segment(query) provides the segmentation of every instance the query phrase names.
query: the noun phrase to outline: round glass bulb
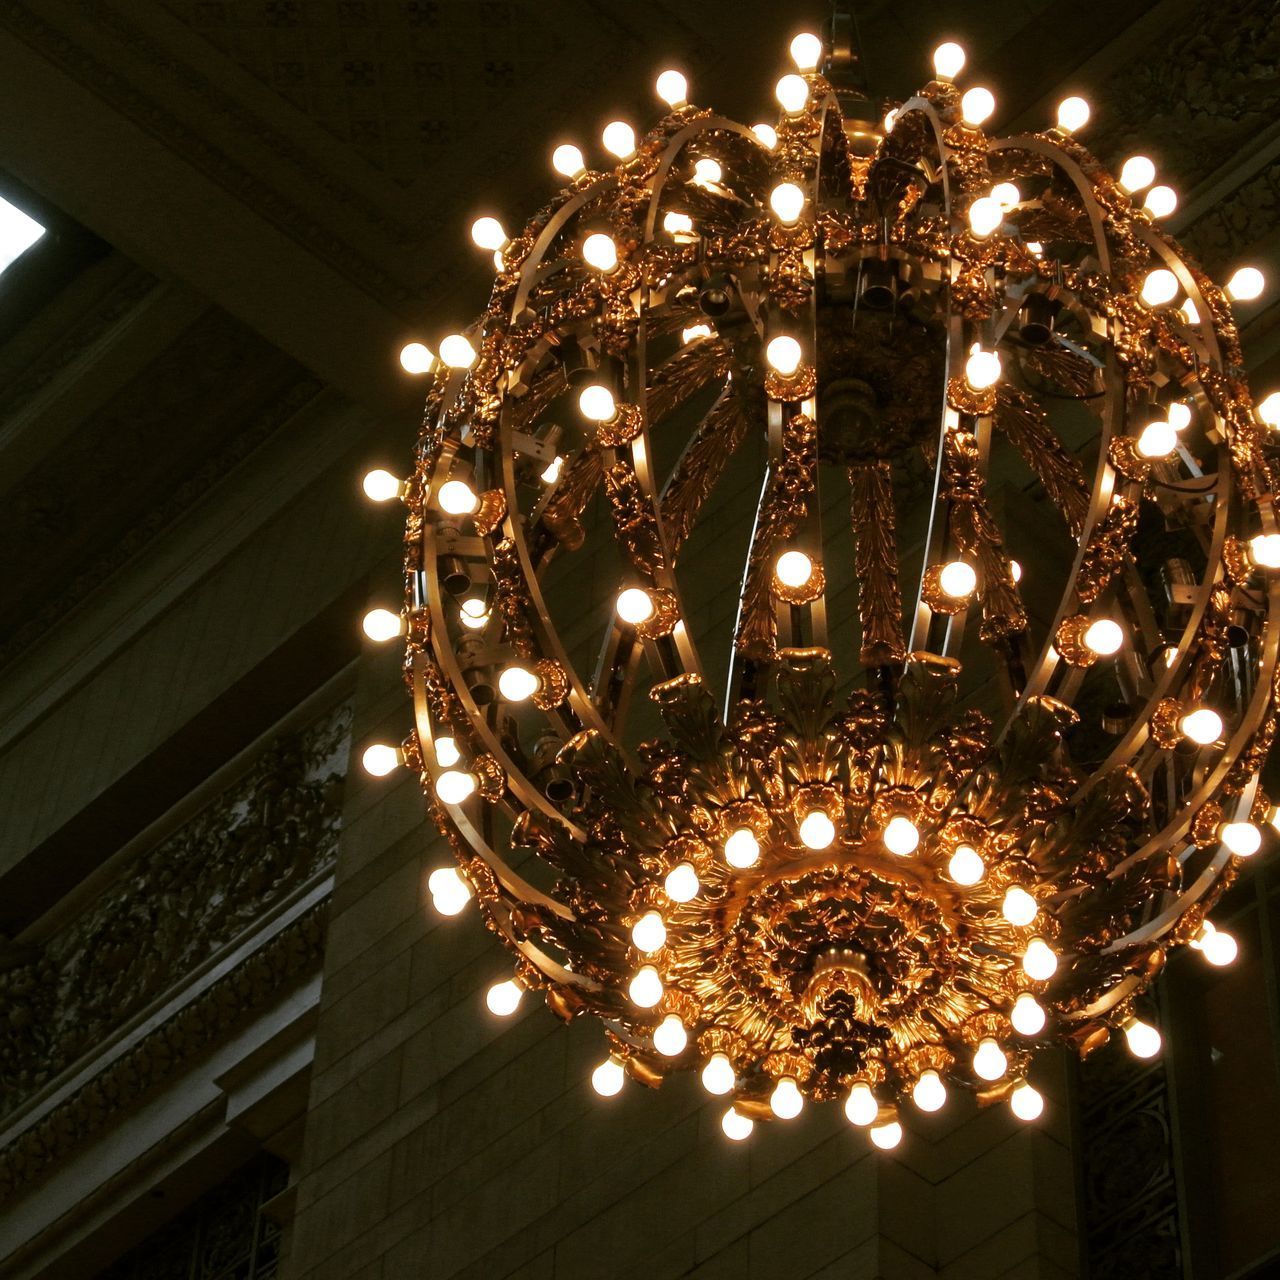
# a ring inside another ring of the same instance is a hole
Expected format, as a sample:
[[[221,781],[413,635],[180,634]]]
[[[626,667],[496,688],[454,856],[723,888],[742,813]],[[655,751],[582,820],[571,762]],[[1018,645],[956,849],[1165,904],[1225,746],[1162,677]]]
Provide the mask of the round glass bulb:
[[[585,171],[585,163],[582,153],[578,147],[572,144],[562,144],[554,149],[552,155],[551,162],[554,169],[563,176],[570,178],[575,178]]]
[[[999,203],[1002,209],[1013,208],[1021,203],[1021,192],[1015,183],[1006,181],[996,184],[992,189],[991,196]]]
[[[1238,944],[1231,934],[1215,929],[1201,940],[1200,948],[1207,961],[1215,967],[1223,967],[1229,965],[1236,959],[1238,952]]]
[[[1162,184],[1151,187],[1145,198],[1143,207],[1152,218],[1164,218],[1169,216],[1176,210],[1178,201],[1176,193],[1171,187]]]
[[[650,910],[642,915],[632,927],[631,936],[634,946],[643,953],[650,954],[659,950],[665,945],[667,934],[665,923],[660,913],[655,910]]]
[[[787,73],[775,85],[775,96],[782,109],[789,114],[797,114],[804,110],[809,98],[809,86],[803,77],[794,73]]]
[[[1042,1095],[1033,1087],[1025,1082],[1020,1082],[1011,1092],[1009,1096],[1010,1107],[1016,1117],[1027,1122],[1037,1119],[1043,1113],[1044,1103]]]
[[[903,1132],[900,1124],[896,1121],[890,1121],[884,1124],[872,1126],[870,1130],[870,1137],[875,1146],[882,1150],[890,1150],[895,1148],[900,1144]]]
[[[1206,746],[1216,741],[1222,734],[1224,725],[1219,714],[1208,708],[1198,708],[1184,715],[1179,722],[1179,730],[1187,738],[1201,746]]]
[[[443,736],[434,740],[433,747],[437,763],[443,768],[450,768],[457,764],[462,756],[453,737]]]
[[[392,500],[400,495],[402,484],[398,478],[385,469],[375,468],[366,473],[362,479],[362,488],[367,498],[378,503]]]
[[[751,1134],[754,1128],[754,1121],[749,1117],[741,1114],[736,1109],[731,1107],[722,1116],[721,1125],[723,1133],[731,1140],[737,1142],[747,1139]]]
[[[448,368],[461,370],[471,368],[477,359],[477,354],[471,342],[462,334],[450,334],[440,344],[440,358]]]
[[[1190,425],[1192,418],[1192,410],[1187,403],[1180,401],[1174,401],[1167,406],[1166,417],[1171,427],[1177,432],[1183,431]]]
[[[486,996],[486,1004],[490,1011],[500,1017],[510,1016],[516,1011],[521,1001],[523,991],[519,984],[513,980],[507,980],[495,984],[488,989]]]
[[[598,1065],[592,1073],[591,1080],[592,1086],[596,1093],[603,1097],[616,1096],[623,1086],[625,1075],[624,1068],[619,1060],[611,1056],[604,1062]]]
[[[724,850],[726,861],[735,868],[744,869],[751,867],[759,860],[759,843],[754,833],[749,829],[744,827],[734,831],[725,839]]]
[[[822,57],[823,45],[821,40],[816,34],[805,32],[793,37],[788,50],[798,69],[805,71],[816,70]]]
[[[460,770],[450,769],[440,773],[434,784],[434,789],[437,796],[444,804],[454,805],[463,803],[476,789],[476,779],[472,773]]]
[[[1099,656],[1111,656],[1118,652],[1123,643],[1124,635],[1122,628],[1113,620],[1105,618],[1094,621],[1086,630],[1083,639],[1085,646],[1093,653]]]
[[[1280,568],[1280,534],[1259,534],[1249,540],[1249,555],[1253,563],[1260,568],[1273,569]]]
[[[540,474],[540,480],[549,485],[553,485],[558,482],[564,462],[564,457],[558,454]]]
[[[976,571],[965,561],[956,560],[944,565],[939,576],[939,586],[946,595],[954,599],[963,599],[972,594],[977,584]]]
[[[1249,301],[1258,298],[1265,288],[1265,278],[1260,270],[1251,266],[1238,268],[1230,278],[1225,287],[1228,296],[1234,301]]]
[[[845,1114],[850,1122],[861,1127],[868,1126],[876,1120],[879,1112],[879,1105],[869,1085],[864,1082],[858,1082],[853,1085],[845,1103]]]
[[[616,403],[613,394],[608,388],[598,384],[593,384],[583,388],[579,396],[579,409],[583,416],[592,422],[605,423],[612,421],[617,415]]]
[[[769,200],[771,209],[780,222],[786,225],[792,225],[798,221],[804,209],[805,203],[805,192],[796,183],[784,182],[777,185],[771,190]]]
[[[1058,128],[1066,132],[1073,132],[1083,128],[1090,118],[1090,107],[1086,100],[1078,96],[1069,96],[1061,101],[1057,107],[1056,120]]]
[[[1136,1018],[1131,1018],[1123,1027],[1129,1050],[1137,1057],[1144,1059],[1152,1058],[1159,1053],[1162,1045],[1162,1038],[1158,1029]]]
[[[985,865],[979,853],[971,846],[962,844],[957,846],[948,863],[948,873],[956,883],[967,886],[975,885],[982,879],[985,872]]]
[[[887,823],[883,833],[883,840],[886,847],[890,852],[898,856],[906,856],[912,854],[918,848],[920,841],[920,833],[915,823],[909,818],[903,815],[895,815]]]
[[[680,903],[690,901],[697,896],[700,889],[700,883],[695,870],[691,864],[685,862],[677,865],[666,876],[664,882],[664,891],[671,901]]]
[[[399,615],[383,608],[375,608],[366,613],[362,620],[362,630],[367,637],[376,642],[385,642],[400,634],[401,628],[401,620]]]
[[[975,390],[984,390],[994,385],[1001,377],[1001,362],[999,353],[978,348],[971,353],[966,362],[965,371],[966,383]]]
[[[670,235],[690,235],[693,231],[693,220],[688,214],[676,211],[669,211],[663,215],[663,230]]]
[[[777,1083],[770,1097],[770,1107],[774,1114],[782,1119],[792,1119],[799,1115],[804,1106],[804,1099],[794,1079],[784,1076]]]
[[[641,968],[632,979],[628,987],[629,999],[640,1008],[652,1008],[661,1001],[664,991],[660,975],[655,967],[647,965]]]
[[[625,160],[632,156],[636,149],[636,137],[634,129],[625,121],[614,121],[605,126],[602,135],[602,141],[606,150],[620,159]]]
[[[975,87],[966,91],[961,97],[961,113],[963,121],[968,125],[976,127],[981,125],[994,113],[995,101],[993,94],[985,87]]]
[[[953,81],[964,67],[966,59],[965,50],[956,42],[945,42],[934,49],[932,60],[936,78],[941,81]]]
[[[799,835],[802,843],[808,848],[815,850],[828,848],[835,838],[835,827],[830,817],[823,810],[813,810],[806,815],[799,827]]]
[[[775,563],[775,575],[781,584],[790,588],[800,588],[810,581],[813,571],[813,564],[809,557],[803,552],[791,550],[781,554]]]
[[[458,516],[475,513],[479,503],[478,497],[470,485],[460,480],[450,480],[442,484],[437,494],[438,505],[446,514]]]
[[[1002,902],[1002,914],[1009,923],[1018,927],[1025,927],[1033,921],[1038,913],[1038,905],[1035,897],[1019,886],[1012,886],[1007,889]]]
[[[1142,457],[1150,459],[1161,459],[1169,456],[1177,445],[1177,433],[1169,422],[1162,420],[1156,420],[1144,427],[1136,442],[1136,450]]]
[[[471,897],[471,891],[469,885],[455,867],[435,869],[428,878],[428,888],[432,896],[434,909],[444,916],[454,916],[464,909]]]
[[[723,178],[723,170],[721,164],[713,158],[704,157],[695,161],[693,180],[697,185],[720,184]]]
[[[947,1091],[944,1083],[936,1070],[928,1069],[923,1072],[915,1082],[912,1089],[912,1100],[919,1109],[926,1112],[936,1112],[946,1103]]]
[[[1034,981],[1048,981],[1057,970],[1058,958],[1050,946],[1041,938],[1037,937],[1030,941],[1022,958],[1022,967],[1025,974]]]
[[[1118,177],[1119,185],[1129,194],[1137,192],[1151,185],[1155,177],[1155,166],[1149,158],[1141,155],[1137,155],[1125,160]]]
[[[620,593],[616,601],[617,616],[624,622],[633,625],[641,624],[653,617],[655,610],[652,598],[648,592],[639,588],[628,588]]]
[[[492,252],[500,251],[506,244],[509,238],[500,222],[492,216],[483,216],[473,222],[470,233],[473,242],[477,247]]]
[[[724,1053],[714,1053],[701,1071],[701,1080],[704,1087],[711,1094],[721,1096],[732,1091],[736,1083],[736,1076],[730,1059]]]
[[[1018,584],[1021,580],[1023,575],[1023,569],[1019,561],[1015,559],[1011,559],[1009,563],[1011,577],[1014,584]]]
[[[692,342],[700,339],[713,337],[713,330],[708,324],[695,324],[681,330],[681,339],[682,345],[687,345]]]
[[[539,677],[533,672],[519,665],[513,665],[503,669],[498,678],[498,688],[503,698],[510,702],[517,703],[524,702],[536,693],[541,683]]]
[[[1046,1024],[1046,1012],[1033,995],[1024,992],[1017,997],[1011,1010],[1010,1021],[1015,1030],[1021,1035],[1032,1036],[1039,1034]]]
[[[414,341],[409,343],[402,348],[399,354],[399,360],[404,370],[412,375],[421,375],[430,372],[435,362],[435,357],[423,343]]]
[[[484,601],[476,597],[468,597],[462,601],[459,607],[459,618],[464,627],[471,630],[480,630],[488,623],[489,614]]]
[[[688,85],[686,77],[678,71],[667,69],[658,76],[655,86],[657,96],[673,108],[678,108],[687,102]]]
[[[882,123],[884,133],[888,134],[892,132],[896,123],[899,112],[899,108],[893,108],[886,112],[883,118]]]
[[[583,243],[582,254],[587,264],[604,273],[612,272],[618,265],[617,247],[611,237],[604,233],[598,232],[587,236]]]
[[[758,141],[769,150],[773,150],[777,146],[778,136],[775,128],[767,123],[760,123],[751,126],[751,131]]]
[[[653,1032],[653,1041],[655,1049],[665,1057],[675,1057],[684,1052],[688,1043],[688,1033],[678,1015],[668,1014]]]
[[[766,348],[766,359],[771,368],[783,376],[790,376],[796,372],[802,360],[802,348],[796,339],[788,335],[780,335],[769,342]]]
[[[1004,208],[994,196],[986,196],[973,201],[969,208],[967,217],[972,234],[979,238],[985,238],[999,228],[1004,219]]]
[[[988,1037],[981,1039],[973,1056],[973,1070],[981,1079],[993,1081],[1002,1077],[1008,1069],[1008,1058],[995,1039]]]
[[[1198,310],[1192,299],[1186,298],[1179,310],[1188,325],[1197,325],[1201,322]]]
[[[1160,306],[1169,302],[1177,295],[1179,288],[1177,279],[1173,272],[1163,268],[1159,268],[1152,271],[1145,277],[1140,293],[1143,302],[1152,307]]]
[[[362,753],[362,764],[366,772],[375,777],[385,776],[393,771],[401,763],[399,749],[386,744],[372,744]]]
[[[1223,825],[1219,833],[1223,844],[1232,854],[1242,857],[1248,857],[1256,854],[1261,846],[1262,836],[1260,829],[1249,821],[1235,821]]]
[[[1255,410],[1258,418],[1265,425],[1274,430],[1280,429],[1280,392],[1272,392],[1262,399],[1256,406]]]

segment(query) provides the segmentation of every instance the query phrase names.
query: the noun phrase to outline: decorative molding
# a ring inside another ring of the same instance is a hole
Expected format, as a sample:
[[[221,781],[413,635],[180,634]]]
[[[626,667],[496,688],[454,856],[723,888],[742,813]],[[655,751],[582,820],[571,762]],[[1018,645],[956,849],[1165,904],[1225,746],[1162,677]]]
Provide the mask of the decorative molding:
[[[1182,235],[1182,241],[1212,273],[1222,274],[1237,263],[1242,254],[1253,248],[1280,228],[1280,159],[1276,159],[1225,197],[1192,224]]]

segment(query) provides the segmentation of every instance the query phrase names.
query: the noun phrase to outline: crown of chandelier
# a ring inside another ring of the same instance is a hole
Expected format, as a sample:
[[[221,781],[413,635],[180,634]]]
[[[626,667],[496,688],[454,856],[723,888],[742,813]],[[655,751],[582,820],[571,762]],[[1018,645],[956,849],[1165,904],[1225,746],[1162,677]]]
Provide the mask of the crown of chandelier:
[[[401,747],[370,746],[368,769],[413,768],[457,860],[429,878],[436,908],[451,916],[472,900],[515,956],[515,976],[490,988],[489,1009],[507,1016],[536,988],[557,1015],[598,1017],[610,1051],[592,1077],[601,1095],[689,1070],[729,1103],[722,1125],[732,1139],[811,1100],[838,1099],[881,1148],[900,1140],[899,1105],[936,1110],[956,1084],[1033,1120],[1043,1104],[1028,1075],[1037,1048],[1065,1042],[1086,1053],[1120,1029],[1140,1057],[1160,1049],[1138,1003],[1176,945],[1228,964],[1236,944],[1206,918],[1271,816],[1257,778],[1275,730],[1279,534],[1272,500],[1280,394],[1252,404],[1229,303],[1261,292],[1261,274],[1246,266],[1219,289],[1156,224],[1177,202],[1141,156],[1112,176],[1076,139],[1090,112],[1079,97],[1061,103],[1055,128],[1006,139],[982,131],[996,104],[985,87],[959,88],[963,50],[941,45],[932,82],[881,117],[861,96],[832,86],[841,59],[804,34],[778,87],[779,123],[748,128],[689,104],[684,76],[667,70],[656,85],[670,112],[643,138],[618,120],[602,134],[611,167],[595,170],[567,143],[552,158],[567,186],[514,237],[486,216],[471,231],[498,271],[488,310],[469,331],[402,352],[405,369],[432,377],[411,477],[370,472],[366,492],[407,503],[405,609],[365,617],[372,638],[404,637],[417,726]],[[715,493],[746,478],[760,489],[753,524],[731,528]],[[589,675],[589,590],[609,574],[616,589]],[[709,597],[740,576],[736,614],[717,647]],[[1023,494],[1023,518],[992,494]]]

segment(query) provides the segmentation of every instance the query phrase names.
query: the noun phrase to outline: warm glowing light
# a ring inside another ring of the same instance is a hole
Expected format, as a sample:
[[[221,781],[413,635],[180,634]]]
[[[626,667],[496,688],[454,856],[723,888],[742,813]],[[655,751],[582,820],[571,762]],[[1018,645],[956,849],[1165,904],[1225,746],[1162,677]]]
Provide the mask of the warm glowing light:
[[[422,375],[428,373],[433,368],[435,361],[434,355],[423,343],[415,341],[409,343],[402,348],[399,354],[399,361],[405,371],[414,375]]]
[[[664,890],[668,898],[675,902],[687,902],[696,897],[700,889],[700,883],[694,867],[688,863],[679,863],[666,876],[664,882]]]
[[[760,851],[758,841],[754,833],[746,827],[734,831],[725,839],[724,852],[726,861],[735,868],[744,869],[751,867],[758,861]]]
[[[434,784],[434,789],[437,796],[443,803],[451,805],[461,804],[474,792],[477,784],[475,776],[469,772],[453,769],[448,769],[439,775]]]
[[[583,259],[592,267],[604,273],[609,273],[616,269],[618,262],[617,248],[611,237],[605,233],[597,232],[586,237],[582,249]]]
[[[898,856],[908,856],[918,848],[920,841],[920,833],[915,823],[909,818],[903,815],[895,815],[887,823],[883,833],[883,840],[886,847],[890,852]]]
[[[915,1082],[912,1089],[912,1100],[919,1109],[926,1112],[935,1112],[941,1109],[946,1101],[947,1091],[944,1083],[936,1070],[926,1069]]]
[[[688,1044],[688,1033],[680,1017],[674,1014],[668,1014],[654,1031],[653,1040],[655,1049],[665,1057],[676,1057],[683,1053]]]
[[[615,1096],[623,1087],[625,1076],[623,1065],[617,1058],[611,1056],[604,1062],[598,1065],[592,1073],[591,1080],[592,1086],[596,1093],[603,1097]]]
[[[966,886],[970,886],[979,883],[985,874],[985,864],[978,851],[966,843],[957,846],[948,863],[948,874],[956,883]]]
[[[437,763],[443,768],[451,768],[459,762],[461,754],[454,738],[445,736],[434,739],[433,748]]]
[[[688,214],[676,211],[669,211],[663,215],[663,228],[666,233],[673,236],[686,236],[693,233],[693,220]]]
[[[1019,928],[1031,924],[1038,914],[1038,906],[1035,897],[1019,886],[1011,886],[1006,890],[1001,907],[1002,914],[1009,923]]]
[[[794,115],[804,110],[809,98],[809,86],[803,77],[794,73],[790,73],[780,78],[775,87],[775,98],[786,113]]]
[[[1137,155],[1125,160],[1118,177],[1119,184],[1126,193],[1133,194],[1151,185],[1155,178],[1155,166],[1149,158],[1141,155]]]
[[[1201,322],[1198,310],[1194,302],[1191,298],[1186,298],[1179,310],[1187,324],[1192,325],[1197,325]]]
[[[482,599],[475,597],[468,597],[461,602],[459,608],[459,619],[463,626],[470,630],[481,630],[488,624],[489,614],[486,604]]]
[[[1143,302],[1152,307],[1160,306],[1169,302],[1177,295],[1179,288],[1177,279],[1171,270],[1159,268],[1152,271],[1145,277],[1140,293]]]
[[[1178,727],[1184,736],[1201,746],[1206,746],[1216,741],[1221,737],[1224,725],[1219,714],[1208,708],[1198,708],[1187,713],[1180,719]]]
[[[1280,430],[1280,392],[1272,392],[1262,399],[1256,406],[1255,411],[1260,421],[1265,425],[1274,430]]]
[[[714,337],[714,332],[710,325],[704,323],[700,323],[681,329],[681,341],[684,346],[701,339]]]
[[[540,480],[549,485],[553,485],[558,482],[564,463],[564,457],[557,454],[540,474]]]
[[[498,678],[498,688],[503,698],[510,702],[517,703],[524,702],[539,690],[541,682],[538,676],[527,668],[517,665],[513,665],[503,669]]]
[[[495,984],[488,989],[486,996],[486,1003],[490,1011],[499,1017],[507,1017],[515,1013],[521,1001],[523,990],[515,980],[507,980]]]
[[[1008,1058],[995,1039],[986,1036],[979,1043],[973,1057],[973,1068],[976,1074],[984,1080],[993,1081],[1002,1077],[1008,1069]]]
[[[1006,181],[996,184],[992,189],[991,196],[999,203],[1002,209],[1012,208],[1021,203],[1021,192],[1015,183]]]
[[[1224,846],[1233,854],[1240,857],[1249,857],[1257,853],[1261,846],[1262,836],[1260,829],[1251,822],[1243,821],[1234,821],[1222,825],[1219,831],[1219,836]]]
[[[440,345],[439,355],[444,364],[451,369],[462,370],[471,368],[477,358],[477,354],[472,344],[463,334],[451,334],[443,339]]]
[[[730,1059],[724,1053],[713,1053],[701,1072],[701,1080],[704,1087],[711,1094],[721,1096],[732,1091],[736,1083],[736,1076]]]
[[[1077,96],[1071,96],[1062,100],[1057,107],[1056,117],[1057,127],[1065,132],[1071,133],[1083,128],[1090,118],[1090,106],[1084,98]]]
[[[573,179],[585,172],[585,162],[581,151],[577,146],[570,144],[562,144],[553,151],[551,160],[553,168],[561,175]]]
[[[775,563],[775,575],[779,583],[786,587],[794,589],[803,587],[809,582],[813,572],[813,564],[810,558],[803,552],[792,550],[780,554]]]
[[[785,225],[791,225],[797,222],[803,211],[805,204],[805,193],[796,183],[784,182],[772,188],[769,199],[771,208],[777,218]]]
[[[713,158],[703,157],[695,162],[692,181],[697,185],[704,186],[720,184],[723,178],[723,170],[721,164]]]
[[[660,913],[655,910],[650,910],[642,915],[633,926],[631,932],[632,943],[637,950],[645,954],[651,954],[659,950],[665,945],[667,934],[665,923]]]
[[[751,131],[760,143],[769,150],[773,150],[777,146],[778,136],[775,128],[767,123],[760,123],[751,126]]]
[[[975,87],[966,91],[961,97],[961,113],[963,121],[973,127],[981,126],[995,111],[995,100],[993,94],[985,87]]]
[[[802,843],[808,848],[815,850],[821,850],[829,847],[835,838],[836,832],[835,826],[828,814],[821,810],[813,810],[806,815],[799,827],[799,835]]]
[[[799,1115],[804,1106],[804,1100],[793,1078],[784,1076],[779,1080],[770,1097],[770,1107],[774,1114],[782,1119],[792,1119]]]
[[[1030,941],[1022,958],[1022,967],[1025,974],[1034,981],[1048,981],[1057,970],[1058,957],[1044,939],[1037,937]]]
[[[1121,627],[1113,620],[1104,618],[1094,621],[1085,631],[1083,638],[1084,645],[1093,653],[1099,656],[1111,656],[1118,652],[1123,645],[1124,633]]]
[[[612,121],[603,129],[602,142],[606,150],[621,160],[629,159],[636,152],[636,137],[634,129],[625,121]]]
[[[600,423],[611,422],[617,415],[616,403],[613,394],[608,388],[598,384],[592,384],[583,388],[579,395],[579,409],[583,416],[589,420]]]
[[[367,637],[376,642],[386,642],[401,633],[401,619],[399,615],[383,608],[374,608],[365,614],[362,620],[362,629]]]
[[[399,496],[402,489],[402,482],[390,472],[381,468],[375,468],[366,473],[362,479],[362,489],[368,499],[379,503],[389,501]]]
[[[437,500],[441,510],[450,515],[460,516],[474,513],[479,505],[478,497],[470,485],[462,480],[450,480],[443,483],[437,493]]]
[[[454,916],[460,913],[466,906],[472,896],[470,886],[455,867],[435,869],[428,878],[428,889],[432,896],[434,909],[441,915]]]
[[[1166,218],[1176,211],[1178,201],[1176,193],[1172,188],[1166,185],[1157,185],[1151,187],[1144,200],[1143,208],[1154,218]]]
[[[366,772],[375,777],[385,776],[398,767],[401,762],[401,756],[398,748],[385,744],[372,744],[362,753],[362,765]]]
[[[1167,458],[1177,445],[1177,433],[1169,422],[1162,420],[1156,420],[1144,427],[1137,440],[1136,445],[1137,452],[1145,458],[1152,459]]]
[[[1011,577],[1014,584],[1018,584],[1021,580],[1023,575],[1023,568],[1019,561],[1015,559],[1011,559],[1009,563]]]
[[[1004,219],[1004,210],[999,200],[992,195],[974,200],[968,211],[968,219],[970,230],[975,237],[984,238],[999,228]]]
[[[1238,945],[1236,940],[1231,934],[1217,929],[1206,920],[1196,943],[1207,961],[1215,967],[1225,967],[1234,962],[1238,954]]]
[[[977,582],[976,572],[967,562],[958,560],[949,562],[943,566],[938,579],[939,585],[944,594],[954,599],[963,599],[971,595],[976,588]]]
[[[620,593],[616,601],[616,613],[622,621],[631,625],[639,625],[653,617],[655,610],[652,598],[648,592],[639,588],[628,588]]]
[[[1023,992],[1017,997],[1011,1010],[1010,1019],[1011,1024],[1018,1033],[1024,1036],[1033,1036],[1039,1034],[1046,1024],[1046,1014],[1044,1009],[1032,994]]]
[[[1256,267],[1246,266],[1238,269],[1227,282],[1225,290],[1229,298],[1234,301],[1249,301],[1259,298],[1265,287],[1265,277]]]
[[[1158,1055],[1162,1046],[1162,1038],[1159,1029],[1134,1017],[1125,1023],[1123,1029],[1129,1049],[1137,1058],[1148,1059]]]
[[[647,964],[641,968],[632,979],[628,988],[629,999],[639,1008],[652,1008],[661,1001],[664,991],[662,980],[656,968]]]
[[[1171,427],[1177,432],[1185,430],[1190,424],[1192,420],[1192,410],[1187,403],[1180,401],[1170,402],[1167,408],[1167,419]]]
[[[1273,569],[1280,568],[1280,534],[1259,534],[1250,539],[1248,544],[1250,560],[1259,568]]]
[[[941,81],[953,81],[964,67],[966,59],[965,50],[956,42],[945,42],[934,50],[932,60],[936,78]]]
[[[995,385],[1001,375],[1001,360],[998,353],[975,347],[967,359],[965,367],[965,378],[969,386],[976,390],[983,390]]]
[[[853,1085],[845,1103],[845,1114],[850,1122],[861,1127],[871,1125],[877,1118],[879,1111],[879,1105],[870,1086],[864,1082],[858,1082]]]
[[[894,108],[887,111],[882,121],[884,132],[887,134],[892,132],[897,120],[899,112],[899,108]]]
[[[1043,1113],[1044,1103],[1042,1095],[1033,1087],[1025,1082],[1021,1082],[1010,1092],[1009,1101],[1011,1109],[1018,1118],[1027,1122],[1037,1119]]]
[[[678,71],[667,69],[658,76],[655,86],[656,95],[673,108],[679,108],[687,103],[688,84],[685,76]]]
[[[896,1121],[890,1121],[884,1124],[872,1126],[870,1130],[870,1137],[875,1146],[882,1150],[890,1150],[895,1148],[900,1144],[903,1132],[900,1123]]]
[[[491,215],[478,218],[472,225],[470,233],[473,242],[477,247],[492,252],[500,251],[507,243],[509,238],[501,223]]]
[[[803,71],[812,71],[818,67],[823,51],[822,41],[817,35],[806,32],[794,37],[789,46],[789,51],[793,60],[798,68]]]
[[[722,1130],[729,1139],[736,1142],[745,1140],[749,1138],[754,1128],[754,1121],[731,1107],[723,1115],[721,1121]]]

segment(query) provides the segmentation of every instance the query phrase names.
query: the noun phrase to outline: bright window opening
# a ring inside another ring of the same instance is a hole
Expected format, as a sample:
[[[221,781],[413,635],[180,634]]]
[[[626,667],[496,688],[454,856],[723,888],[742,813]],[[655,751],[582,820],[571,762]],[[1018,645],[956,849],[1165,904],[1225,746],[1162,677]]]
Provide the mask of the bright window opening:
[[[0,197],[0,274],[46,233],[46,228],[22,211]]]

